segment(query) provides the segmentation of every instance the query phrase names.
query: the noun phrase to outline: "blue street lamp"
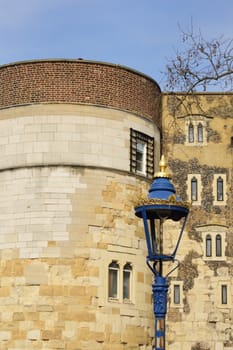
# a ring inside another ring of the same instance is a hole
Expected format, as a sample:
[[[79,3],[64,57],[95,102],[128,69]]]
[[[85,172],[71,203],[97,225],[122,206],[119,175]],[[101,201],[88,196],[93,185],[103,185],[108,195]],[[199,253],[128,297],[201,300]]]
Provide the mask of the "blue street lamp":
[[[170,176],[166,172],[166,163],[162,155],[160,163],[160,172],[156,173],[152,184],[146,198],[140,198],[139,202],[135,208],[135,215],[143,220],[147,246],[148,254],[146,262],[154,275],[154,282],[152,285],[154,309],[155,321],[155,345],[154,349],[159,350],[165,350],[165,321],[167,310],[167,298],[168,284],[167,277],[177,266],[165,276],[163,276],[163,262],[174,262],[188,216],[190,204],[181,200],[177,195],[174,187],[170,180]],[[169,219],[175,221],[183,221],[175,246],[170,254],[163,254],[163,225],[165,221]]]

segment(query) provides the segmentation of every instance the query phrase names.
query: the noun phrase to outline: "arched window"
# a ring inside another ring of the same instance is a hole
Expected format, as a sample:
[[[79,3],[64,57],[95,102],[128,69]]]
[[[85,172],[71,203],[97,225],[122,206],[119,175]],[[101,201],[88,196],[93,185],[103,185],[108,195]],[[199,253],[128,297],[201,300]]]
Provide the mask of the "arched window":
[[[131,298],[131,283],[132,267],[130,263],[126,263],[123,268],[123,300],[130,300]]]
[[[206,255],[207,257],[211,257],[212,255],[212,239],[210,235],[207,235],[206,238]]]
[[[193,143],[194,141],[194,127],[192,123],[190,122],[188,129],[188,135],[189,143]]]
[[[197,182],[197,178],[194,176],[191,180],[191,200],[193,201],[197,201],[198,199],[198,193]]]
[[[203,125],[200,123],[199,123],[197,128],[197,132],[198,142],[201,143],[203,142]]]
[[[217,201],[222,201],[224,200],[223,191],[223,180],[221,176],[220,175],[217,179]]]
[[[217,234],[216,237],[216,256],[218,257],[222,256],[222,239],[220,234]]]
[[[113,262],[109,264],[108,269],[108,297],[111,298],[117,299],[119,296],[119,286],[118,288],[119,280],[119,266],[117,262],[115,261],[111,261]]]

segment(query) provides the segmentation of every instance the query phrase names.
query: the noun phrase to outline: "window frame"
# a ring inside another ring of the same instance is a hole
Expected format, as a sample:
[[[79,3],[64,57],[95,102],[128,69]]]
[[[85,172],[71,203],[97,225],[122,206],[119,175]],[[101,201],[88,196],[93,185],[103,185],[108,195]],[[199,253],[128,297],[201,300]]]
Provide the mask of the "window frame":
[[[176,308],[181,308],[184,306],[183,303],[184,298],[183,285],[183,281],[179,280],[171,280],[170,297],[170,306]],[[177,294],[178,292],[178,295]],[[178,300],[177,298],[178,297]]]
[[[221,257],[222,255],[222,236],[220,234],[216,234],[215,241],[215,247],[216,257]]]
[[[146,167],[147,157],[146,159],[147,151],[147,145],[145,141],[139,140],[136,143],[136,172],[139,174],[146,175]]]
[[[174,288],[173,299],[173,303],[176,305],[180,305],[180,285],[178,284],[174,284]]]
[[[210,234],[207,234],[205,238],[205,256],[208,257],[212,257],[213,254],[212,249],[212,238]]]
[[[133,304],[134,297],[133,278],[134,271],[133,270],[133,262],[125,261],[120,258],[118,259],[112,259],[106,267],[105,292],[106,299],[110,303]],[[116,275],[112,274],[112,272],[116,272]],[[113,286],[117,285],[117,287]]]
[[[228,293],[229,295],[228,289],[228,285],[226,284],[221,284],[221,304],[224,305],[228,305]]]
[[[131,298],[132,290],[132,264],[127,262],[123,267],[123,273],[122,290],[122,295],[123,301],[129,301],[133,298]],[[126,287],[127,288],[127,296],[125,296],[125,289]],[[126,282],[127,283],[127,287],[126,286]]]
[[[185,145],[188,146],[206,146],[207,144],[207,128],[206,130],[207,122],[207,117],[205,116],[193,114],[194,115],[188,115],[183,117],[181,117],[185,119],[185,136],[186,134],[185,141]]]
[[[229,309],[230,306],[231,308],[232,302],[232,292],[231,294],[232,288],[231,277],[229,276],[225,278],[222,278],[218,276],[217,278],[216,276],[217,283],[218,289],[217,287],[218,294],[216,302],[217,302],[217,306],[222,309]]]
[[[155,153],[154,146],[155,145],[154,138],[141,132],[131,128],[130,131],[130,172],[134,173],[138,175],[144,176],[149,178],[152,179],[154,175],[154,157]],[[138,169],[138,147],[139,143],[143,145],[142,160],[142,169]]]
[[[108,266],[108,298],[114,300],[118,300],[119,298],[119,274],[120,268],[119,263],[115,260],[113,260]],[[115,282],[116,286],[115,288],[114,284]],[[114,275],[113,273],[114,271]]]
[[[224,199],[224,182],[222,177],[220,175],[217,179],[217,201],[223,201]]]
[[[226,237],[228,229],[228,227],[223,225],[217,225],[213,224],[215,225],[208,225],[200,226],[195,228],[196,231],[199,232],[202,237],[202,241],[203,259],[206,261],[225,261],[226,259]],[[211,256],[207,255],[206,243],[206,239],[211,236]],[[219,247],[217,247],[217,243],[216,241],[217,237],[221,238],[220,246],[221,250],[221,255],[218,255],[218,251]]]
[[[202,189],[201,174],[188,174],[187,179],[187,193],[188,201],[192,202],[192,205],[201,205],[201,197]],[[194,178],[196,182],[196,200],[194,200],[193,195],[193,182]]]
[[[188,128],[188,142],[190,143],[194,143],[194,126],[192,122],[190,122]]]
[[[205,233],[205,237],[204,240],[205,244],[205,248],[204,259],[207,260],[225,260],[225,238],[226,232],[214,231],[212,232]]]
[[[213,184],[213,192],[214,198],[213,205],[218,206],[226,205],[227,195],[227,177],[225,173],[216,173],[215,175],[214,173]],[[220,192],[220,188],[221,186],[221,190]]]
[[[192,202],[194,201],[197,202],[198,200],[198,181],[196,177],[194,175],[191,179],[191,196],[190,194]]]
[[[197,142],[199,143],[203,143],[203,125],[200,121],[197,126]]]

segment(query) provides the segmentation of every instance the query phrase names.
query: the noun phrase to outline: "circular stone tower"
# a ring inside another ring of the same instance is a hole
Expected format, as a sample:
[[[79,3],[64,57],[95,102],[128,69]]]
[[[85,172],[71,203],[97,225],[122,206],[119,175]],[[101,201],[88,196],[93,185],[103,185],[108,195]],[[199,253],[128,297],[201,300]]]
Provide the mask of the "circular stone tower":
[[[143,230],[140,223],[134,216],[133,201],[140,191],[147,190],[159,157],[160,133],[160,89],[156,82],[141,73],[119,65],[82,60],[42,60],[16,63],[0,66],[0,295],[1,349],[22,350],[28,349],[109,350],[151,349],[154,325],[151,303],[151,274],[145,266],[146,249]]]

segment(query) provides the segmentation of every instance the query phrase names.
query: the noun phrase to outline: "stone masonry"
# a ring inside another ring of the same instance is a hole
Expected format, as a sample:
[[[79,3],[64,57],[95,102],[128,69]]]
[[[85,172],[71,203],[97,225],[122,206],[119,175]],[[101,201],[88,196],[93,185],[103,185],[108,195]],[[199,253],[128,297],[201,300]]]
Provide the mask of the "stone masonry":
[[[146,190],[149,184],[147,178],[130,173],[130,127],[155,138],[155,162],[158,166],[160,150],[160,118],[159,111],[160,91],[158,85],[146,76],[122,67],[106,64],[81,61],[49,61],[27,62],[0,67],[1,88],[0,93],[0,271],[0,350],[60,349],[71,350],[124,350],[151,350],[154,325],[151,302],[151,274],[145,264],[146,249],[142,224],[134,217],[133,202],[139,191]],[[130,300],[112,300],[108,299],[108,266],[114,259],[121,267],[128,262],[132,267],[132,295]]]
[[[186,231],[179,252],[180,267],[171,277],[171,281],[168,317],[168,335],[167,340],[169,349],[196,350],[229,350],[233,348],[233,326],[232,299],[233,295],[232,272],[233,255],[232,232],[233,223],[232,219],[233,143],[232,139],[233,131],[233,94],[207,93],[190,96],[172,96],[164,93],[163,100],[163,129],[164,147],[169,163],[169,168],[173,175],[173,181],[179,194],[186,200],[190,200],[190,180],[194,175],[198,182],[198,200],[193,201]],[[172,285],[181,283],[182,290],[181,301],[177,306],[173,301],[173,292]],[[223,179],[223,197],[218,202],[216,183],[219,176]],[[189,141],[188,126],[191,122],[194,128],[194,140]],[[203,139],[197,142],[197,127],[202,123]],[[216,253],[216,238],[218,234],[221,239],[221,254]],[[227,300],[222,300],[222,286],[227,289]],[[167,246],[172,239],[172,229],[168,238]],[[212,251],[207,251],[207,246],[211,241]],[[182,99],[183,103],[178,104]]]
[[[154,342],[154,322],[151,293],[152,273],[145,265],[146,247],[142,224],[134,215],[134,201],[141,192],[147,192],[151,179],[131,171],[131,128],[154,140],[154,165],[157,170],[161,152],[160,144],[167,160],[177,192],[184,200],[193,201],[187,226],[178,252],[179,268],[168,277],[170,282],[167,320],[167,348],[171,350],[233,350],[232,224],[233,148],[233,94],[200,94],[188,95],[162,94],[157,83],[143,74],[122,66],[79,59],[75,60],[45,60],[14,63],[0,67],[0,312],[0,350],[58,349],[69,350],[151,350]],[[111,299],[108,293],[110,262],[117,262],[119,269],[119,296]],[[167,223],[164,228],[164,253],[168,253],[177,238],[177,223]],[[128,264],[132,267],[130,300],[123,299],[123,267]],[[192,183],[193,178],[198,186],[193,200]],[[178,302],[174,298],[175,287],[179,287],[180,294]],[[219,200],[218,178],[222,181],[222,192]]]

